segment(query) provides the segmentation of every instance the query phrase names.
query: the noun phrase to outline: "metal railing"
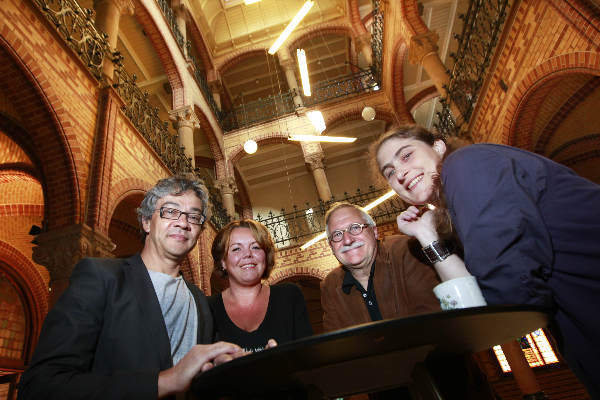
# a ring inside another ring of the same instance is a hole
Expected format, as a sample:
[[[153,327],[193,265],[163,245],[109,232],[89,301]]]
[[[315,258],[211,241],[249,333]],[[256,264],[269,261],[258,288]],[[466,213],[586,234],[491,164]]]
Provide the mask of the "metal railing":
[[[377,189],[371,185],[366,191],[357,190],[354,194],[345,193],[338,198],[334,197],[329,201],[325,202],[321,201],[313,205],[306,203],[304,208],[299,208],[295,206],[289,211],[282,209],[280,213],[271,212],[264,216],[257,214],[256,219],[267,227],[278,247],[297,245],[326,230],[324,218],[327,211],[335,202],[342,201],[361,206],[365,205],[386,193],[390,189],[386,188]],[[395,196],[371,210],[370,214],[378,224],[393,220],[405,207],[401,200]]]
[[[458,52],[449,54],[454,61],[453,71],[448,71],[451,80],[446,88],[447,96],[441,100],[442,110],[437,113],[438,123],[434,125],[438,131],[447,136],[461,136],[461,127],[469,121],[475,107],[484,78],[498,41],[510,4],[510,0],[471,0],[466,14],[462,14],[458,17],[464,22],[462,33],[453,37],[458,40]],[[450,103],[455,105],[461,115],[455,117],[450,110]]]

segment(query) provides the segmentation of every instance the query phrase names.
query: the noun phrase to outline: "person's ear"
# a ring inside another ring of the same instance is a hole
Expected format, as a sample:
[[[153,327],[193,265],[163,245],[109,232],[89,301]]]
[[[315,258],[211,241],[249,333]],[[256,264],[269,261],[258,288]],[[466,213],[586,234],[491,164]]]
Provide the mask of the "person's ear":
[[[221,264],[223,272],[224,271],[226,271],[226,265],[224,260],[221,260]]]
[[[374,225],[373,230],[375,239],[379,239],[378,237],[378,233],[376,225],[375,227]]]
[[[146,234],[150,233],[150,229],[151,219],[145,218],[147,217],[142,217],[142,225],[144,232],[148,233]]]
[[[442,140],[439,139],[434,142],[433,147],[434,151],[441,157],[443,157],[447,149],[446,143]]]

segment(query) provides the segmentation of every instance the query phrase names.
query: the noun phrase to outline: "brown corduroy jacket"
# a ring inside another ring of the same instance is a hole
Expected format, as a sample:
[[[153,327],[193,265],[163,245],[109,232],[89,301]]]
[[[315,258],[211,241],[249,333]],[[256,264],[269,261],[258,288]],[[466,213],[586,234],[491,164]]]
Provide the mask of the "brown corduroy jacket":
[[[418,242],[414,239],[403,235],[387,237],[378,243],[373,280],[377,301],[383,318],[387,319],[440,311],[440,304],[433,292],[433,287],[439,283],[439,279],[431,266],[427,265]],[[349,294],[343,293],[342,284],[346,270],[341,266],[329,273],[321,284],[321,300],[324,313],[324,331],[330,331],[344,328],[372,321],[360,292],[356,287],[352,287]]]

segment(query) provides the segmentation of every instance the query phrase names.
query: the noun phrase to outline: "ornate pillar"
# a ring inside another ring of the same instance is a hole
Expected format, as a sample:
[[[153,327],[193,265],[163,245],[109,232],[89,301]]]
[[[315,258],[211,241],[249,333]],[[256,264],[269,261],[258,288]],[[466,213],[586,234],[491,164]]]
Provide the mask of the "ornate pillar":
[[[300,95],[300,90],[297,81],[295,73],[296,63],[291,56],[287,47],[283,47],[278,50],[277,54],[279,61],[280,66],[283,68],[286,78],[290,90],[295,90],[294,103],[297,107],[302,107],[303,103],[302,99]]]
[[[439,37],[437,33],[433,31],[428,31],[426,33],[412,36],[410,41],[409,54],[409,61],[414,64],[422,66],[433,81],[438,92],[443,97],[448,96],[444,86],[448,87],[450,78],[448,74],[445,66],[439,57],[437,44]],[[454,117],[457,122],[462,121],[462,116],[458,108],[452,103],[450,103],[450,108]]]
[[[173,122],[173,126],[177,129],[178,135],[178,144],[183,147],[186,157],[191,158],[192,167],[195,167],[194,127],[195,129],[200,127],[199,121],[193,110],[192,106],[184,106],[184,107],[169,112],[170,117]]]
[[[94,8],[96,13],[95,24],[98,29],[108,35],[108,41],[110,49],[114,52],[116,50],[117,44],[120,16],[122,14],[128,13],[133,15],[134,11],[134,2],[131,0],[94,0]],[[114,67],[112,62],[109,58],[104,60],[103,69],[104,75],[110,80],[112,80]]]
[[[317,189],[318,193],[320,199],[325,202],[331,200],[331,192],[325,172],[324,154],[322,153],[313,153],[305,156],[305,161],[308,165],[313,175]]]
[[[231,218],[235,218],[235,209],[234,194],[238,191],[234,176],[227,176],[217,180],[215,182],[216,187],[220,190],[222,197],[223,204],[227,212]]]
[[[364,56],[367,66],[371,66],[373,63],[372,54],[371,39],[371,35],[368,31],[363,33],[355,36],[355,41],[357,50]]]
[[[512,342],[505,343],[501,345],[502,350],[511,368],[513,375],[518,386],[524,396],[538,393],[542,391],[533,371],[529,365],[518,341],[510,341]]]
[[[92,229],[84,224],[76,224],[51,231],[41,233],[35,237],[32,257],[35,262],[46,267],[50,274],[51,293],[50,306],[52,306],[67,287],[72,270],[76,263],[84,257],[114,257],[112,253],[116,245],[106,236]]]

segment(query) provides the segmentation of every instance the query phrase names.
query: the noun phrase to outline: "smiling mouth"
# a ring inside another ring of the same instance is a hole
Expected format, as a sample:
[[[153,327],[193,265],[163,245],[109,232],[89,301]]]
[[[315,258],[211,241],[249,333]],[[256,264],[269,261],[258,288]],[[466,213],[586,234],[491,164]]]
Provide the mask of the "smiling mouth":
[[[256,264],[248,264],[243,266],[242,265],[241,269],[246,269],[255,268],[256,266]]]
[[[408,185],[406,187],[408,191],[411,191],[417,184],[423,180],[423,175],[421,174],[410,181]]]

